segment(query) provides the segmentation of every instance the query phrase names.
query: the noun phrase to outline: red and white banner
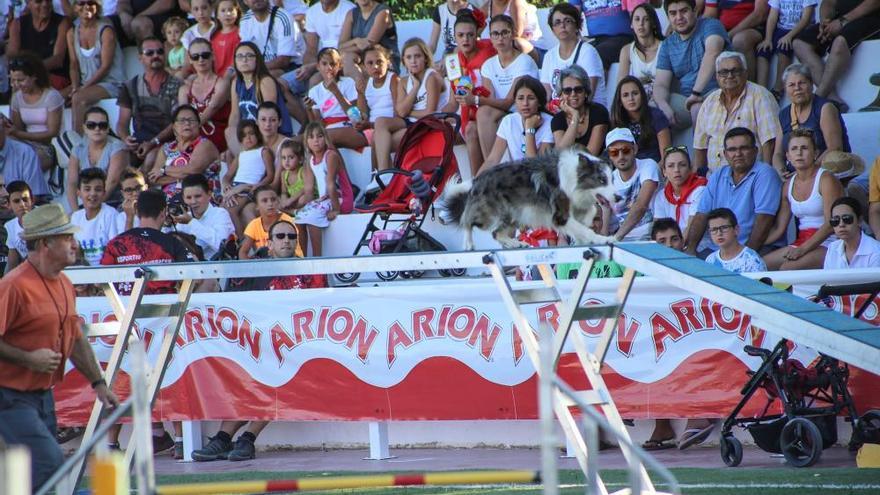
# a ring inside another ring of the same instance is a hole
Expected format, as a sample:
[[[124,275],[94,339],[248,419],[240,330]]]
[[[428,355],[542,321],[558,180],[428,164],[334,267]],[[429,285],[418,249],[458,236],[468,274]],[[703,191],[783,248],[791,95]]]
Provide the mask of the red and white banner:
[[[536,374],[494,284],[489,279],[436,285],[208,294],[194,294],[155,408],[162,419],[403,420],[468,419],[536,419]],[[756,368],[760,361],[741,351],[746,344],[772,348],[779,339],[751,325],[751,318],[722,305],[649,279],[637,279],[602,372],[623,415],[629,418],[723,416],[736,404],[748,370]],[[58,419],[63,425],[85,422],[93,395],[79,372],[71,372],[56,390]],[[850,384],[861,410],[880,407],[879,387],[880,377],[854,369]],[[86,321],[97,322],[114,318],[104,298],[80,298],[77,310]],[[139,332],[154,360],[167,320],[142,320]],[[578,388],[587,387],[570,345],[560,364],[562,376]],[[590,281],[589,303],[610,302],[617,284],[613,279]],[[552,304],[528,306],[528,316],[537,329],[542,321],[557,327],[558,317]],[[589,343],[595,343],[604,321],[587,321],[575,325]],[[100,360],[109,359],[113,338],[96,339],[93,345]],[[817,356],[814,351],[795,344],[792,355],[806,364]],[[864,317],[880,325],[877,302]],[[851,314],[853,301],[837,299],[838,309]],[[763,394],[758,394],[751,409],[763,405]],[[125,373],[118,391],[128,393]]]

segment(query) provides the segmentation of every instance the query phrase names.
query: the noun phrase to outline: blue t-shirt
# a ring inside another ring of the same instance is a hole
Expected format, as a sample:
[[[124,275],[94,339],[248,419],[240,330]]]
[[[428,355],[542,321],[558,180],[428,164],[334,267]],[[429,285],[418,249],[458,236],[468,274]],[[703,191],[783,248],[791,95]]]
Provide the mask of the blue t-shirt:
[[[749,247],[744,246],[742,250],[734,258],[727,260],[720,259],[720,251],[714,251],[706,258],[706,262],[732,272],[739,273],[760,272],[767,271],[767,266],[759,254]]]
[[[672,71],[674,77],[679,83],[678,93],[686,96],[690,95],[697,77],[705,50],[705,41],[709,36],[716,35],[723,38],[725,45],[724,50],[729,49],[730,41],[727,32],[717,19],[709,18],[699,18],[690,37],[686,40],[682,39],[680,34],[674,32],[661,43],[657,58],[657,69]],[[704,95],[718,87],[716,79],[712,76],[702,91]]]
[[[776,215],[779,209],[782,183],[778,175],[770,165],[757,161],[747,175],[737,185],[733,184],[731,166],[727,165],[719,169],[709,177],[707,187],[701,197],[697,212],[707,214],[713,209],[723,207],[729,208],[736,216],[740,230],[738,241],[745,245],[751,233],[757,214]],[[717,245],[710,241],[712,249],[718,249]]]
[[[814,94],[811,106],[810,113],[806,120],[799,123],[800,128],[813,130],[817,151],[817,153],[822,153],[828,148],[822,132],[820,124],[822,107],[831,101]],[[792,127],[791,104],[780,110],[779,114],[779,118],[783,133],[783,149],[787,149],[788,142],[792,131]],[[846,125],[840,114],[838,112],[838,121],[842,131],[842,136],[843,151],[847,152],[851,152],[851,147],[848,137]]]
[[[569,3],[577,7],[583,11],[587,26],[589,36],[593,37],[600,36],[609,36],[632,35],[629,15],[622,5],[622,0],[569,0]]]

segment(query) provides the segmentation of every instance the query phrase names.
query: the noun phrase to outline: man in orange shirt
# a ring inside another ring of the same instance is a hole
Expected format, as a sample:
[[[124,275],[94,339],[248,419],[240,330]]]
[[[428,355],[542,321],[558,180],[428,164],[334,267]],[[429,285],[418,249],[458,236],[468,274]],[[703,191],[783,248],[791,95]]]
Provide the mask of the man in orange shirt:
[[[79,228],[73,225],[59,204],[50,204],[33,209],[22,218],[23,231],[21,235],[27,246],[28,258],[0,281],[0,436],[8,444],[22,444],[30,448],[32,463],[31,477],[34,490],[44,483],[62,463],[63,455],[55,439],[56,421],[52,387],[63,379],[65,362],[69,358],[77,369],[87,378],[99,399],[108,407],[118,406],[118,400],[107,386],[90,345],[82,333],[75,307],[75,294],[72,282],[61,272],[76,261],[76,244],[73,235]]]

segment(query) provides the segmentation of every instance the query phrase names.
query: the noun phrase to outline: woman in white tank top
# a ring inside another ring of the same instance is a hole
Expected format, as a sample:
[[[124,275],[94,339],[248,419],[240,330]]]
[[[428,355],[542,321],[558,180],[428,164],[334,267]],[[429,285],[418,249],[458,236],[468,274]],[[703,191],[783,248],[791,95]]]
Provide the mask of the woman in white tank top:
[[[765,262],[770,270],[780,270],[815,269],[822,268],[828,245],[833,241],[833,230],[829,222],[831,205],[843,194],[843,188],[839,180],[831,173],[826,173],[816,162],[816,146],[812,132],[808,130],[794,130],[789,140],[786,157],[795,169],[795,173],[782,186],[782,198],[775,224],[767,239],[768,245],[786,235],[792,215],[797,221],[797,237],[791,245],[775,250],[764,257]]]
[[[431,66],[431,55],[425,41],[414,37],[405,43],[401,52],[402,62],[410,75],[399,79],[396,99],[394,104],[395,116],[391,118],[381,117],[376,120],[373,135],[373,148],[375,155],[377,170],[383,170],[391,167],[391,153],[399,144],[408,126],[420,118],[432,114],[445,105],[449,97],[449,92],[446,88],[445,80]]]
[[[656,74],[657,55],[664,36],[657,13],[649,3],[643,3],[634,8],[631,14],[631,27],[635,35],[635,40],[622,48],[619,56],[618,81],[627,76],[633,76],[639,79],[645,88],[651,104],[653,104],[653,84]]]

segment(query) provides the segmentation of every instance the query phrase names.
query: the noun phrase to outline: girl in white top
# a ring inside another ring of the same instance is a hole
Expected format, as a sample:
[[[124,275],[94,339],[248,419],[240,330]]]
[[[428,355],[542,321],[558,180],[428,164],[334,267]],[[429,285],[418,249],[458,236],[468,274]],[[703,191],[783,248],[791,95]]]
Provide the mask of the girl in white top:
[[[476,118],[479,141],[483,157],[488,156],[493,146],[500,119],[509,113],[516,110],[512,88],[519,79],[524,76],[538,77],[539,73],[537,65],[533,59],[519,50],[513,41],[513,19],[506,15],[498,15],[493,18],[489,25],[491,41],[498,54],[488,59],[481,68],[483,86],[490,95],[475,98],[475,103],[478,107]],[[472,168],[479,168],[480,164],[472,164]]]
[[[782,187],[782,199],[774,227],[768,235],[766,243],[771,244],[786,234],[792,214],[799,220],[797,239],[790,245],[767,254],[764,258],[769,270],[819,269],[823,265],[830,236],[833,230],[829,222],[832,204],[843,195],[843,187],[837,178],[832,173],[823,173],[816,160],[817,153],[813,133],[808,130],[798,129],[791,133],[786,154],[788,161],[795,167],[795,174],[788,178]]]
[[[342,77],[342,57],[337,49],[330,47],[321,49],[317,56],[317,63],[318,71],[322,78],[322,83],[316,85],[310,89],[308,95],[304,100],[311,121],[322,121],[335,148],[344,148],[357,149],[367,146],[367,141],[362,133],[354,129],[348,115],[349,109],[355,106],[358,95],[355,82],[352,78]]]
[[[517,81],[513,89],[517,112],[510,114],[503,118],[499,126],[496,139],[491,151],[484,164],[478,173],[504,161],[505,153],[509,153],[510,161],[518,160],[528,157],[534,157],[549,150],[553,146],[554,140],[550,124],[552,117],[545,111],[547,99],[543,86],[536,78],[529,76],[524,76]]]
[[[586,71],[589,77],[593,102],[608,108],[604,67],[597,50],[589,43],[582,40],[581,31],[583,20],[580,10],[567,3],[563,2],[555,5],[550,11],[548,22],[560,43],[545,53],[541,68],[540,79],[549,95],[551,100],[557,100],[559,96],[556,92],[558,77],[562,70],[572,65],[578,65]]]
[[[639,79],[645,88],[651,104],[653,104],[653,84],[656,74],[657,55],[662,41],[664,37],[658,16],[654,8],[648,2],[635,7],[631,13],[631,27],[635,35],[635,40],[622,48],[619,55],[618,82],[626,76],[633,76]]]
[[[241,147],[240,153],[234,158],[222,180],[223,190],[223,205],[228,211],[235,227],[237,236],[241,236],[246,225],[259,215],[251,195],[257,187],[272,184],[275,175],[274,170],[273,155],[270,149],[264,146],[264,142],[257,123],[251,120],[243,120],[238,123],[237,134]]]
[[[430,67],[431,54],[423,39],[411,38],[405,42],[401,51],[402,63],[410,74],[399,79],[394,107],[395,116],[391,118],[381,117],[375,121],[373,143],[377,169],[382,170],[389,168],[391,164],[391,153],[399,144],[409,124],[438,110],[448,99],[448,92],[440,74]]]
[[[666,184],[658,190],[655,195],[651,209],[655,220],[659,218],[671,218],[677,222],[682,233],[682,239],[687,239],[687,235],[692,218],[696,213],[702,194],[706,191],[707,179],[696,174],[692,167],[687,147],[682,146],[673,148],[665,156],[662,163],[662,172],[666,180]],[[697,247],[698,252],[712,247],[708,231]]]
[[[534,46],[543,36],[537,16],[537,8],[523,0],[488,0],[481,8],[489,21],[498,15],[508,15],[514,22],[513,37],[522,52],[535,56]],[[490,37],[491,28],[488,24],[481,35],[485,39]]]
[[[379,118],[394,118],[394,101],[396,101],[399,81],[399,76],[388,70],[391,62],[391,56],[387,49],[377,44],[367,49],[364,53],[364,70],[369,78],[364,77],[357,81],[357,88],[358,94],[357,105],[361,114],[361,120],[355,123],[354,127],[366,135],[368,142],[372,142],[372,127]]]

